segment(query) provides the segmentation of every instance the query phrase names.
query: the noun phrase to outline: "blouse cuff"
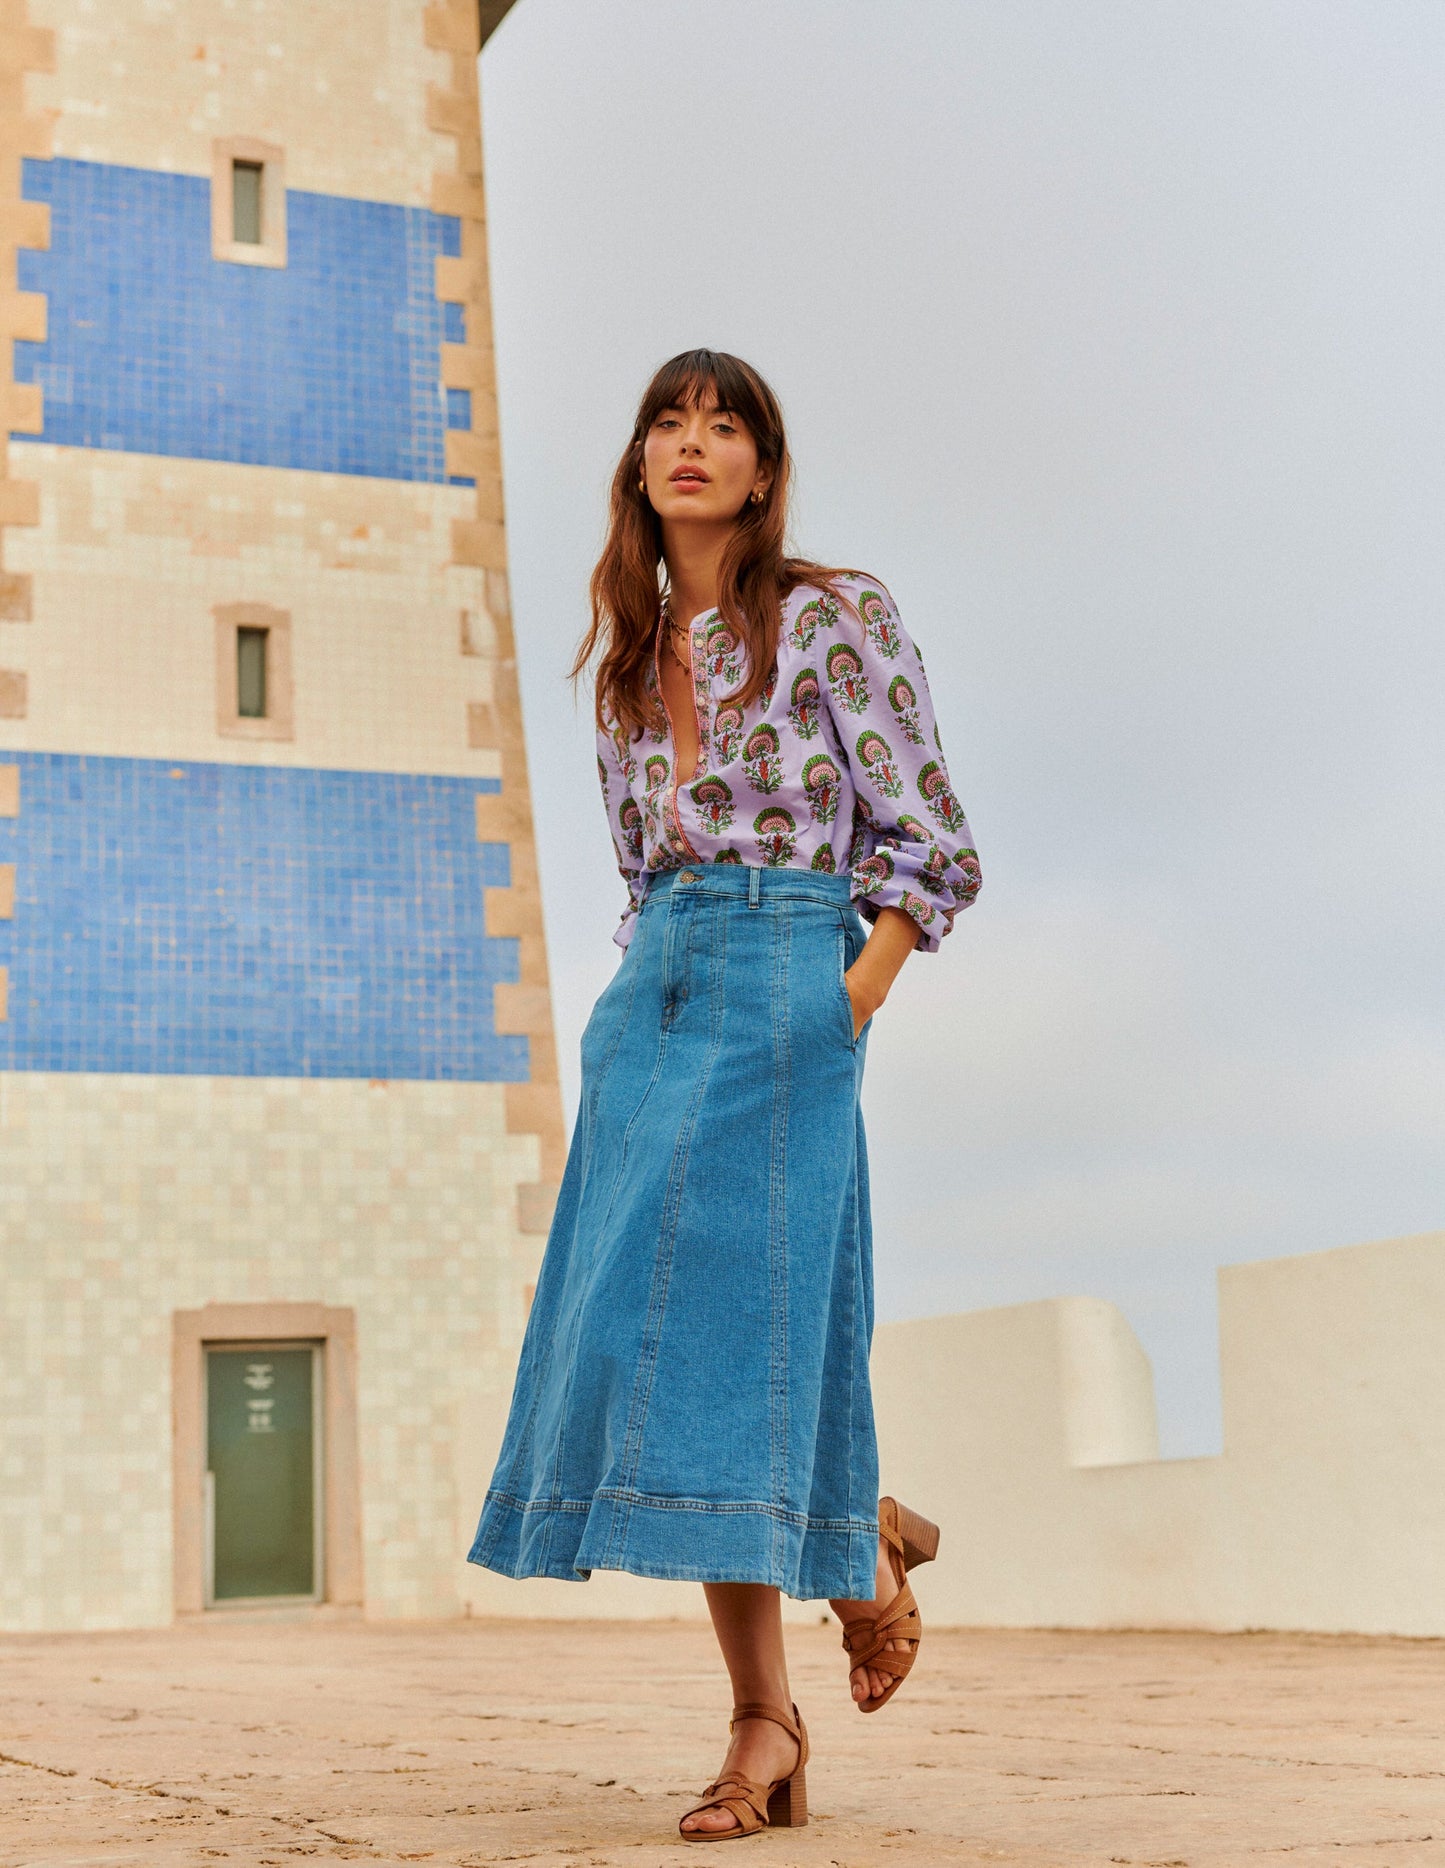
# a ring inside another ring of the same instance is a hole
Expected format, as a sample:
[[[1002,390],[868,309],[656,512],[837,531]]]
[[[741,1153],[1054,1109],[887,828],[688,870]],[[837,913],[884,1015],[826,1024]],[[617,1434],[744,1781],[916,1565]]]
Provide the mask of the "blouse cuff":
[[[880,909],[887,907],[899,908],[910,915],[917,925],[916,950],[923,952],[937,952],[944,936],[950,932],[957,906],[955,902],[943,903],[922,890],[910,889],[901,877],[880,882],[875,871],[869,868],[873,859],[867,859],[853,871],[855,905],[866,920],[875,921]]]

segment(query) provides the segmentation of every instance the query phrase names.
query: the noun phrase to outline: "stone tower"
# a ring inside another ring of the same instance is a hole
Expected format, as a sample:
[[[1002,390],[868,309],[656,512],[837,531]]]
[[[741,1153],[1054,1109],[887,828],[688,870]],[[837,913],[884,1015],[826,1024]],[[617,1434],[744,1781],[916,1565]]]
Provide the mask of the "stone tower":
[[[492,345],[476,53],[507,7],[467,0],[0,0],[0,238],[6,450],[0,466],[0,1439],[0,1628],[154,1625],[182,1614],[314,1601],[397,1615],[453,1613],[479,1496],[457,1473],[473,1398],[511,1365],[561,1163],[563,1137],[509,602]]]

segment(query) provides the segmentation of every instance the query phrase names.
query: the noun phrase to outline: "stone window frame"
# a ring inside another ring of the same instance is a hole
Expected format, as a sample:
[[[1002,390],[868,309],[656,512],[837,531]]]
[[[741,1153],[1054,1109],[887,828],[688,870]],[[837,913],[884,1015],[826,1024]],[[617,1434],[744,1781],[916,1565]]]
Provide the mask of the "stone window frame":
[[[276,268],[287,265],[285,154],[282,146],[247,135],[212,139],[211,240],[214,260]],[[261,216],[263,239],[259,244],[234,240],[232,167],[236,160],[261,164]]]
[[[302,1302],[264,1302],[211,1304],[172,1313],[173,1608],[177,1618],[195,1615],[275,1613],[266,1601],[235,1605],[206,1605],[205,1546],[205,1355],[207,1347],[238,1343],[320,1345],[322,1374],[323,1577],[316,1604],[285,1603],[289,1614],[316,1615],[342,1608],[360,1609],[364,1603],[356,1361],[356,1322],[354,1309]]]
[[[262,603],[242,602],[214,605],[217,690],[217,732],[224,737],[266,741],[291,740],[295,737],[291,617],[288,611]],[[261,628],[267,630],[266,695],[268,712],[262,717],[240,715],[237,671],[238,633],[241,628]]]

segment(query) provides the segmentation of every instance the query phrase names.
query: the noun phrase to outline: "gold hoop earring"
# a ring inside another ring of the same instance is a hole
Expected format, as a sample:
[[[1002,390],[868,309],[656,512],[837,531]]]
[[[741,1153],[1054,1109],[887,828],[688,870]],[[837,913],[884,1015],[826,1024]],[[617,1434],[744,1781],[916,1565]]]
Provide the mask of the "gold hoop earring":
[[[755,488],[750,496],[751,502],[754,506],[760,506],[763,502],[765,495],[762,489]]]
[[[646,485],[645,476],[640,476],[638,484],[638,492],[645,494],[646,490]]]

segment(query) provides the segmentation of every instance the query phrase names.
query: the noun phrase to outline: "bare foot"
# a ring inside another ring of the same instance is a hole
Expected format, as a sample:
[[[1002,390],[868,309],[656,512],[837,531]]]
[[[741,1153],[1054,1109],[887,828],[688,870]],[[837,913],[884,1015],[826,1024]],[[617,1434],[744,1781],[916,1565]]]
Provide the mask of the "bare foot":
[[[842,1622],[880,1614],[892,1601],[900,1589],[888,1557],[888,1547],[880,1535],[875,1584],[875,1599],[871,1602],[832,1599],[829,1604]],[[874,1667],[856,1667],[849,1678],[853,1700],[859,1703],[881,1696],[892,1682],[892,1676]],[[885,1651],[909,1651],[915,1644],[911,1639],[899,1638],[887,1641]]]
[[[735,1726],[723,1765],[715,1781],[722,1783],[732,1773],[766,1784],[775,1783],[788,1776],[796,1769],[800,1748],[797,1740],[771,1720],[744,1719]],[[713,1832],[736,1829],[741,1826],[733,1812],[725,1808],[713,1808],[686,1816],[679,1827],[686,1833],[702,1831]]]

